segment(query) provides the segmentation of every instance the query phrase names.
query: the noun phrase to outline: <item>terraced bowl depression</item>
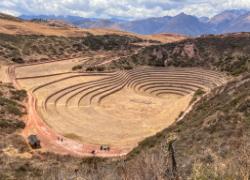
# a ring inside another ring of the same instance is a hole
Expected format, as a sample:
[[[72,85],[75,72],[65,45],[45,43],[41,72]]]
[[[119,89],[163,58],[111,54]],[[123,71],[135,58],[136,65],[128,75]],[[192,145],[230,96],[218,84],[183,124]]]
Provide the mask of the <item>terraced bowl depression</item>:
[[[36,108],[39,115],[51,129],[64,136],[84,144],[102,145],[104,144],[116,149],[130,149],[134,147],[145,138],[158,132],[171,125],[179,117],[181,113],[186,111],[189,106],[195,92],[199,89],[207,92],[214,88],[223,84],[227,81],[227,77],[221,73],[195,68],[182,68],[178,69],[158,68],[143,68],[139,69],[109,73],[76,73],[66,72],[51,74],[47,74],[47,69],[44,76],[41,70],[38,72],[33,69],[36,75],[31,78],[32,74],[27,75],[27,77],[17,77],[17,81],[22,87],[32,91],[37,100]],[[25,71],[25,67],[16,70],[18,74],[25,75],[19,71]]]

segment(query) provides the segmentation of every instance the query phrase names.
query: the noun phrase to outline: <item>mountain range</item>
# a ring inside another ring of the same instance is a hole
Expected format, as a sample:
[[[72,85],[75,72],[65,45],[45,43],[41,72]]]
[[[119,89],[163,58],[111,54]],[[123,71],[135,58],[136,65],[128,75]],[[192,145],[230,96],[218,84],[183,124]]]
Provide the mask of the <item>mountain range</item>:
[[[234,32],[250,32],[250,11],[244,10],[228,10],[218,14],[211,18],[205,17],[198,17],[182,13],[175,16],[171,16],[157,17],[131,21],[118,19],[108,19],[86,18],[75,16],[66,16],[44,15],[32,16],[34,15],[21,15],[20,18],[27,20],[37,19],[56,20],[62,20],[75,26],[83,28],[109,28],[122,30],[136,33],[141,34],[173,33],[186,35],[191,36],[198,36],[204,34],[218,34]]]

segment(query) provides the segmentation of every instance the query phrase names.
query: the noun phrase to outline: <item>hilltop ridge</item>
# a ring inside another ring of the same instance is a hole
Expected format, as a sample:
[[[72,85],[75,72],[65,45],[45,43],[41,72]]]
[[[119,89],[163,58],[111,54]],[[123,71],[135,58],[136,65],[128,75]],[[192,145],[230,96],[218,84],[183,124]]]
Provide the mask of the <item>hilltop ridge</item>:
[[[238,32],[249,32],[250,28],[249,11],[245,10],[226,10],[210,18],[206,17],[197,17],[194,15],[190,15],[183,13],[181,13],[175,16],[154,17],[143,19],[127,21],[129,20],[100,19],[92,18],[85,18],[74,16],[49,16],[43,15],[39,16],[25,15],[19,17],[21,18],[30,20],[35,18],[50,19],[57,19],[63,20],[76,26],[83,28],[104,28],[121,30],[141,34],[149,34],[174,33],[181,34],[189,36],[197,36],[205,34],[218,34]]]
[[[164,43],[181,40],[186,38],[186,36],[175,34],[169,34],[169,39],[165,33],[161,39],[161,34],[151,35],[145,36],[130,32],[123,31],[115,28],[111,29],[103,28],[103,27],[81,28],[77,27],[62,19],[46,19],[36,18],[29,20],[22,20],[13,16],[1,13],[0,18],[1,19],[0,24],[0,33],[8,34],[13,35],[39,35],[52,36],[75,37],[83,37],[89,34],[96,35],[108,35],[112,34],[124,36],[128,36],[137,37],[146,40],[160,41],[160,42]]]

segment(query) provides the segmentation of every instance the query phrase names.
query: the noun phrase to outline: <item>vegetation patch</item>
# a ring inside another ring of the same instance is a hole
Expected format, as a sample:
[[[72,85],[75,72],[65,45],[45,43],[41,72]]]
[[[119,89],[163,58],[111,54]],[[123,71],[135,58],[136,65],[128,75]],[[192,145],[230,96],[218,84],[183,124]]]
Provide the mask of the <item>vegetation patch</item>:
[[[110,35],[94,36],[90,34],[84,39],[83,44],[93,50],[100,50],[102,49],[107,50],[111,50],[123,48],[124,50],[133,47],[132,43],[136,43],[143,42],[142,40],[136,37],[123,36],[114,34]]]
[[[156,45],[147,47],[140,51],[136,54],[126,58],[122,58],[118,61],[112,62],[106,67],[109,69],[122,69],[129,64],[132,67],[143,65],[153,66],[172,67],[200,67],[207,68],[215,70],[224,71],[230,74],[235,76],[239,75],[243,73],[250,72],[250,58],[249,54],[250,48],[250,43],[249,45],[250,38],[249,33],[242,33],[239,35],[235,34],[212,36],[207,36],[194,39],[189,39],[178,42],[165,44],[166,45]]]
[[[0,111],[3,112],[4,112],[18,116],[20,116],[24,114],[23,109],[22,111],[23,107],[23,106],[15,101],[9,99],[4,97],[0,97],[0,107],[4,108]]]
[[[86,71],[89,72],[98,71],[96,72],[101,72],[105,71],[105,67],[103,66],[90,66],[86,68]]]
[[[19,101],[23,101],[26,97],[27,99],[27,94],[26,90],[13,90],[15,91],[11,91],[12,96],[11,97],[11,98]]]
[[[137,46],[130,44],[133,43],[142,42],[142,40],[138,38],[130,36],[122,36],[113,34],[109,35],[99,35],[97,36],[90,34],[84,37],[64,37],[54,36],[32,35],[9,35],[0,33],[0,55],[1,59],[12,62],[16,63],[37,62],[41,61],[45,61],[49,59],[58,59],[83,56],[86,52],[91,51],[97,51],[102,50],[107,51],[116,50],[124,50],[124,51],[136,48],[138,48]]]
[[[82,65],[77,65],[73,67],[72,68],[73,71],[81,70],[82,69]]]
[[[197,89],[193,96],[192,101],[191,99],[190,104],[192,104],[194,102],[200,97],[204,94],[205,94],[205,90],[204,92],[203,90],[199,88],[198,91]]]
[[[11,133],[12,133],[19,129],[24,129],[25,127],[25,123],[19,120],[14,120],[4,119],[0,119],[0,128],[2,132]]]

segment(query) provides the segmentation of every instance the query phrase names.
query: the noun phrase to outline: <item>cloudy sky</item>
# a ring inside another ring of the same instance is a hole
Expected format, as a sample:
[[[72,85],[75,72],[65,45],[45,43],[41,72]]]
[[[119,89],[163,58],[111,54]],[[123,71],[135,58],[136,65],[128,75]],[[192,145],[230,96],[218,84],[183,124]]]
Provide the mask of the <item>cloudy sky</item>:
[[[182,12],[193,15],[200,16],[208,16],[210,17],[224,10],[231,9],[246,9],[250,10],[250,0],[0,0],[0,11],[6,13],[14,15],[19,15],[23,14],[28,15],[39,15],[43,14],[50,15],[75,15],[85,17],[110,18],[111,17],[120,17],[132,19],[139,19],[149,17],[156,17],[168,15],[175,15]]]

